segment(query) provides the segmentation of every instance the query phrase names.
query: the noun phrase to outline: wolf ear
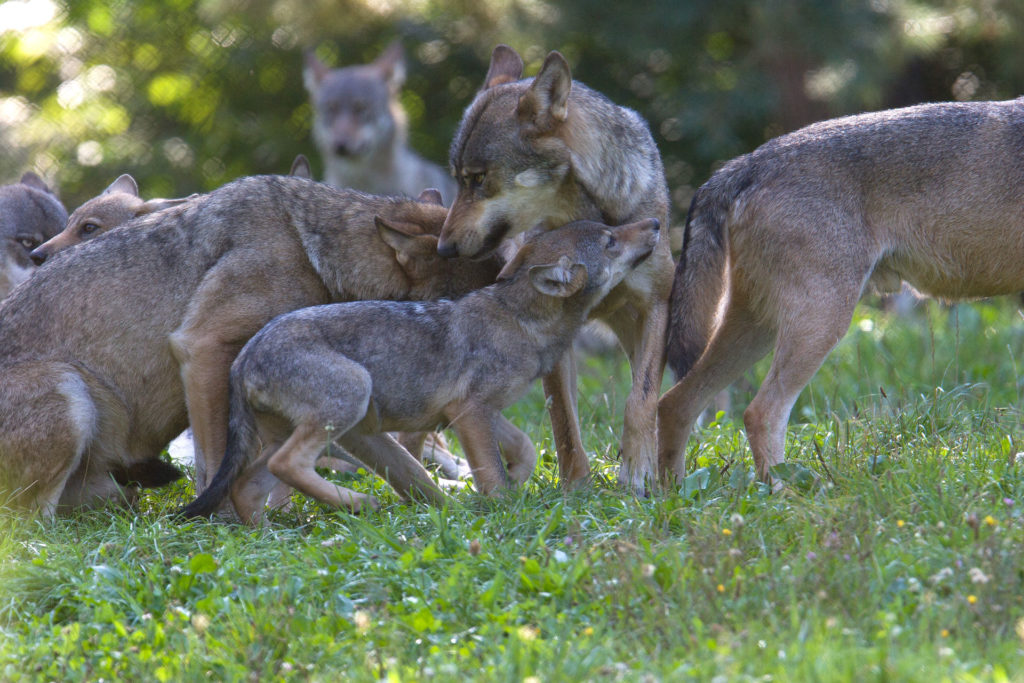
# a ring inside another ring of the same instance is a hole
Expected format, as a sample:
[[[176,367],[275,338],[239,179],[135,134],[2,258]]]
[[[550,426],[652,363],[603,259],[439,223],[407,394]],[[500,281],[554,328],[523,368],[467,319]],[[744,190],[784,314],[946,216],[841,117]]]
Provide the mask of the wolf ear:
[[[329,72],[329,68],[317,58],[314,50],[311,48],[304,51],[304,63],[303,76],[305,86],[308,92],[314,93]]]
[[[572,263],[566,256],[562,256],[557,264],[540,265],[534,266],[529,269],[530,280],[535,289],[543,294],[561,298],[568,298],[582,289],[587,282],[587,271],[585,265],[578,263]]]
[[[421,234],[415,227],[405,223],[388,221],[379,216],[375,216],[374,220],[381,240],[388,246],[395,251],[396,260],[404,268],[414,259],[423,259],[429,256],[436,256],[437,237]]]
[[[379,70],[393,94],[397,94],[405,82],[406,70],[403,49],[400,40],[394,40],[372,64]]]
[[[527,256],[532,250],[532,245],[526,244],[519,248],[505,264],[496,277],[496,281],[501,281],[511,279],[519,269]]]
[[[31,171],[27,171],[21,176],[20,183],[52,195],[55,194],[37,174]]]
[[[157,198],[151,199],[143,203],[141,207],[136,212],[136,216],[139,216],[155,212],[181,204],[188,201],[193,197],[186,197],[184,198],[169,198],[171,199]]]
[[[427,188],[422,191],[417,198],[417,201],[436,205],[443,206],[443,201],[442,196],[439,190],[435,188]]]
[[[105,189],[102,194],[107,194],[117,192],[126,193],[138,197],[139,195],[138,186],[133,177],[129,174],[122,174]]]
[[[558,51],[552,51],[548,55],[530,87],[520,98],[517,107],[517,111],[520,121],[531,123],[541,130],[547,130],[566,120],[568,116],[568,102],[572,81],[569,65],[563,56]]]
[[[517,81],[521,78],[524,67],[523,60],[513,48],[503,44],[499,44],[493,49],[490,65],[481,90],[486,90],[501,84]]]
[[[307,157],[302,154],[298,154],[295,158],[291,166],[289,173],[290,176],[298,177],[308,179],[312,179],[310,163]]]

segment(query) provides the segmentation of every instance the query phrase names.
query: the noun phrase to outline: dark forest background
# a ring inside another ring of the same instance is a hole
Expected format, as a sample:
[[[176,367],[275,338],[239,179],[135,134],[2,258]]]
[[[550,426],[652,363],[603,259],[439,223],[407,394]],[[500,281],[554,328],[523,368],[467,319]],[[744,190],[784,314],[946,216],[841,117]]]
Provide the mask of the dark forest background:
[[[212,189],[242,174],[286,172],[296,153],[307,153],[319,178],[321,165],[310,137],[311,112],[302,80],[302,50],[312,48],[332,67],[372,60],[395,37],[405,46],[409,76],[403,96],[411,127],[410,143],[422,154],[442,164],[462,111],[483,79],[492,47],[502,41],[522,52],[531,76],[551,48],[564,52],[577,78],[646,116],[662,152],[677,214],[681,216],[692,192],[720,162],[750,150],[769,138],[821,118],[926,101],[1011,98],[1024,90],[1024,3],[1014,0],[657,1],[637,3],[464,0],[11,0],[0,4],[0,181],[9,182],[31,168],[58,187],[69,210],[99,192],[122,171],[135,175],[145,196],[178,196]]]

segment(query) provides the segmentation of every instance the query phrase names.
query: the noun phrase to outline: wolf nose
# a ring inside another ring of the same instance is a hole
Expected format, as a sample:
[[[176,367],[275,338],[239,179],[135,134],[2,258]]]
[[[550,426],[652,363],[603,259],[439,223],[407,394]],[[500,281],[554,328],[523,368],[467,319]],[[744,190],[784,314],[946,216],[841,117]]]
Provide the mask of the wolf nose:
[[[456,244],[451,242],[446,242],[442,240],[438,242],[437,249],[437,253],[444,258],[452,258],[458,256],[458,249]]]
[[[37,249],[29,253],[30,258],[36,266],[40,266],[44,263],[47,258],[47,253],[41,252]]]

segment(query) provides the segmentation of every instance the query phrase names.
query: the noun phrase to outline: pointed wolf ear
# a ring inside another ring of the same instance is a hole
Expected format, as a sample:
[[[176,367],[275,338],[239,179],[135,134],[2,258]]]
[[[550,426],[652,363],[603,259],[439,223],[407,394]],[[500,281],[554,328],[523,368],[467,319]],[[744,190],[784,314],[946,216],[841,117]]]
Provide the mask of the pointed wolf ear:
[[[529,268],[530,281],[536,290],[547,295],[560,298],[568,298],[582,289],[587,282],[587,271],[585,265],[578,263],[572,263],[567,257],[562,256],[557,264],[539,265]]]
[[[437,238],[434,236],[421,234],[415,227],[405,223],[388,221],[379,216],[375,216],[374,220],[380,237],[384,243],[395,251],[396,259],[401,266],[406,267],[412,259],[421,259],[431,256],[436,257]]]
[[[422,191],[417,198],[417,201],[436,205],[443,206],[443,201],[442,196],[439,190],[435,188],[427,188]]]
[[[523,60],[513,48],[503,44],[499,44],[493,49],[490,65],[481,90],[485,90],[504,83],[514,82],[521,78],[524,66]]]
[[[526,257],[532,250],[532,244],[526,244],[521,247],[513,254],[512,258],[507,261],[496,277],[495,281],[501,281],[511,279],[519,269]]]
[[[394,40],[372,64],[378,69],[387,83],[392,93],[396,94],[401,88],[405,81],[406,71],[403,49],[400,40]]]
[[[310,48],[304,52],[304,60],[305,66],[303,70],[304,83],[306,88],[310,93],[314,93],[329,72],[329,68],[317,58],[314,49]]]
[[[31,171],[26,171],[20,179],[20,183],[52,195],[55,194],[37,174]]]
[[[169,198],[171,199],[157,198],[151,199],[143,203],[140,208],[136,211],[136,216],[152,213],[184,203],[190,200],[192,196],[183,198]]]
[[[126,193],[137,197],[139,196],[138,185],[132,176],[128,174],[122,174],[105,189],[102,194],[106,194],[116,192]]]
[[[538,129],[547,130],[566,120],[568,115],[568,102],[572,81],[570,69],[564,57],[558,51],[552,51],[548,55],[530,87],[519,99],[517,111],[520,121],[533,123]]]
[[[309,159],[302,154],[298,154],[295,158],[291,166],[289,173],[290,176],[298,177],[308,179],[312,179],[312,176]]]

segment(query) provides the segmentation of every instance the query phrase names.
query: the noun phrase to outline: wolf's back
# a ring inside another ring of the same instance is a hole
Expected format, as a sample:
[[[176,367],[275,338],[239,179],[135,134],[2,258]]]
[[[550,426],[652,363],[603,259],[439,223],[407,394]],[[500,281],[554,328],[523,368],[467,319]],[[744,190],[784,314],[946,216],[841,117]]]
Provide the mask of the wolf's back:
[[[689,371],[705,349],[712,333],[717,308],[722,295],[728,243],[728,216],[734,201],[755,182],[756,167],[749,155],[744,155],[728,163],[699,188],[692,199],[685,225],[682,251],[676,267],[670,299],[670,318],[667,347],[667,362],[677,380]]]

